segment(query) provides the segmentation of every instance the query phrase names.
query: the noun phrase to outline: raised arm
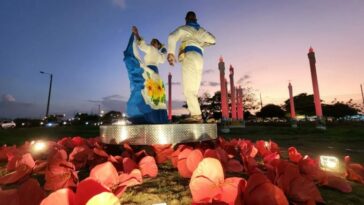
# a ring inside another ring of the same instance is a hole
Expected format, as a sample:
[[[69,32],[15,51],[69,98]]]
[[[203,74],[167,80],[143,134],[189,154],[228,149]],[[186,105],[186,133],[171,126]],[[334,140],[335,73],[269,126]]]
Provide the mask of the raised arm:
[[[177,28],[176,30],[169,34],[168,41],[168,52],[169,54],[173,54],[173,55],[175,54],[176,46],[177,42],[180,40],[183,35],[183,31],[182,31],[181,27]]]
[[[148,52],[148,51],[150,48],[150,46],[146,44],[146,43],[142,37],[140,35],[138,30],[136,26],[133,26],[132,29],[132,31],[136,38],[138,47],[144,52]]]
[[[168,55],[167,57],[169,64],[173,66],[176,61],[175,56],[176,45],[179,40],[180,40],[183,35],[183,31],[182,31],[181,27],[179,27],[169,35],[168,40]]]

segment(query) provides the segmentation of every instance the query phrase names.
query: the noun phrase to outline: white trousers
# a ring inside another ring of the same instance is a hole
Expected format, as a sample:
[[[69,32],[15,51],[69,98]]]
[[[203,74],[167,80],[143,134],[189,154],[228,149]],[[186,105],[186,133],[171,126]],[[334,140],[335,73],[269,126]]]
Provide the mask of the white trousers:
[[[198,98],[198,94],[201,82],[202,77],[203,63],[203,57],[199,53],[192,51],[185,53],[185,56],[181,63],[182,65],[182,80],[183,92],[185,96],[187,103],[188,109],[191,115],[201,115],[200,104],[199,106]]]

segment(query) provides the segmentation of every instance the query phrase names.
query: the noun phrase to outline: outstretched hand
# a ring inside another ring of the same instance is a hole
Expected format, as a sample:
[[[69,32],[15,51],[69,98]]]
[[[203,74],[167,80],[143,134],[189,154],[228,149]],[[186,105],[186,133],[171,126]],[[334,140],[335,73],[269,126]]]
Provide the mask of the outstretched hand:
[[[136,26],[133,26],[132,28],[132,32],[135,36],[136,35],[138,34],[138,30]]]
[[[174,66],[174,64],[176,61],[174,54],[170,53],[167,55],[167,57],[168,63],[172,66]]]

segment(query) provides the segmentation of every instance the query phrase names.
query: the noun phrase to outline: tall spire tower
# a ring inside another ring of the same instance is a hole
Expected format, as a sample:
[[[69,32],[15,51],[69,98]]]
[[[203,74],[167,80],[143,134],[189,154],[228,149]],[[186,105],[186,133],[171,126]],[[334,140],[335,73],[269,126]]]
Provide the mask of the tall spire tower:
[[[171,121],[172,121],[172,76],[170,72],[169,71],[168,78],[168,120]]]
[[[240,120],[244,120],[244,116],[243,113],[244,115],[243,101],[242,90],[241,86],[239,86],[236,91],[237,105],[237,119]]]
[[[361,87],[361,91],[363,103],[363,107],[364,105],[364,96],[362,84],[359,86]]]
[[[236,103],[235,96],[236,94],[234,82],[234,69],[231,64],[229,69],[230,73],[229,75],[230,79],[230,91],[231,95],[230,93],[231,101],[231,116],[232,120],[236,120],[237,118],[237,116],[236,111],[237,111],[236,107]]]
[[[222,120],[230,118],[229,117],[228,108],[227,93],[225,77],[225,64],[222,57],[221,56],[219,62],[218,66],[220,73],[220,80],[221,98],[221,106]]]
[[[321,103],[319,91],[318,81],[316,69],[316,64],[315,53],[312,47],[310,47],[308,54],[308,56],[310,64],[311,75],[313,87],[314,98],[315,110],[317,118],[320,119],[323,117]]]
[[[290,103],[290,110],[291,118],[293,121],[296,117],[295,108],[293,96],[293,92],[291,83],[289,81],[288,90],[289,88]]]

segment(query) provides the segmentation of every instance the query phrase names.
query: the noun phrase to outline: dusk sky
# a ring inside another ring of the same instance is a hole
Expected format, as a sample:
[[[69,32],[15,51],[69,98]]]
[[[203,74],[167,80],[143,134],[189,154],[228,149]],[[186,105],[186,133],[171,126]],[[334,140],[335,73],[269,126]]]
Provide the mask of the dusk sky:
[[[168,34],[184,23],[184,18],[187,11],[192,10],[197,13],[198,23],[217,37],[217,44],[205,50],[204,83],[199,92],[213,93],[219,89],[219,74],[217,66],[219,57],[223,55],[227,68],[231,63],[235,68],[235,80],[237,84],[244,75],[250,75],[251,86],[256,90],[257,98],[261,92],[264,104],[271,103],[282,104],[288,97],[288,81],[292,82],[294,94],[313,92],[307,55],[308,50],[311,45],[316,52],[317,68],[321,98],[328,104],[334,98],[346,101],[351,98],[361,103],[360,84],[364,84],[364,0],[358,0],[199,0],[17,0],[1,0],[0,8],[0,118],[27,117],[44,117],[48,93],[49,77],[38,72],[42,70],[54,74],[50,113],[65,113],[70,117],[76,112],[97,112],[99,103],[104,111],[113,110],[122,111],[129,96],[129,83],[122,53],[127,44],[133,24],[139,28],[140,33],[148,42],[155,37],[166,43]],[[160,67],[161,77],[167,81],[168,71],[172,72],[175,84],[173,91],[174,108],[180,110],[181,102],[185,100],[182,94],[180,65],[172,68],[166,63]]]

